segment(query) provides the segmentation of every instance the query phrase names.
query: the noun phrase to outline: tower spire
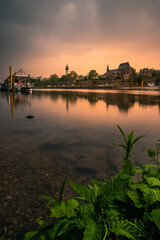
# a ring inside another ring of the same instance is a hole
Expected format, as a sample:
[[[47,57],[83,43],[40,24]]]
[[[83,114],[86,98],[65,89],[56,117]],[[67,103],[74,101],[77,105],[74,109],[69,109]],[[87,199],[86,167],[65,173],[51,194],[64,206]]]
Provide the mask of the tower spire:
[[[66,64],[65,72],[66,76],[69,72],[69,69],[68,64]]]

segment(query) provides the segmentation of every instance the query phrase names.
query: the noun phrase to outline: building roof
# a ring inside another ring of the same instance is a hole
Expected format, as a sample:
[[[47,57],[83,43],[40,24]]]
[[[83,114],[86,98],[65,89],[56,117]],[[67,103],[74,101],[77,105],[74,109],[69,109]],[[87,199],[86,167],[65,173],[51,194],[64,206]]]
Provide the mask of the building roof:
[[[108,73],[111,74],[116,74],[118,71],[118,69],[111,69],[113,70],[109,70]]]
[[[131,68],[129,62],[124,62],[126,63],[121,63],[119,66],[118,70],[122,70],[128,68],[126,69]]]

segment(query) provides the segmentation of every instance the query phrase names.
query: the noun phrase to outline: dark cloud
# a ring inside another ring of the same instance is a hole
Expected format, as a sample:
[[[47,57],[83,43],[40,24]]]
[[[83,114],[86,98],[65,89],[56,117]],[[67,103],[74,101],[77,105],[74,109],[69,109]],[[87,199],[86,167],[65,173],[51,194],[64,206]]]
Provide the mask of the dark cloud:
[[[65,49],[66,44],[74,44],[91,43],[94,47],[94,44],[110,44],[130,41],[131,44],[137,44],[146,39],[149,43],[154,45],[154,47],[158,47],[158,45],[160,34],[160,13],[160,0],[84,0],[59,0],[55,1],[51,0],[14,0],[8,1],[4,0],[0,0],[0,61],[1,67],[7,65],[8,65],[9,60],[17,62],[30,58],[34,56],[39,56],[57,54],[63,49]],[[3,68],[0,71],[3,72]]]

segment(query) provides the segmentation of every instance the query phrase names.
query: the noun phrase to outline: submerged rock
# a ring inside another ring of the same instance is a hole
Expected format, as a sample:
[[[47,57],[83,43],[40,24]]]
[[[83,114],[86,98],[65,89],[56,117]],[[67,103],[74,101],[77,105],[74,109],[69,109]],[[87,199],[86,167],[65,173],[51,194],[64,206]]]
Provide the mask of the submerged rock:
[[[25,117],[29,119],[35,118],[34,117],[33,115],[29,115]]]

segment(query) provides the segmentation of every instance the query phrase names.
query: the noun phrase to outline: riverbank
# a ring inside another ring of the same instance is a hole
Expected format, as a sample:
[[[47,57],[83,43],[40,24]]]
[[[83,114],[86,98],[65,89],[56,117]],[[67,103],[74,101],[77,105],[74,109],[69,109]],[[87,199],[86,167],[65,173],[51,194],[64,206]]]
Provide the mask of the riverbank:
[[[157,90],[155,91],[160,91],[160,87],[156,86],[158,87],[135,87],[137,86],[133,87],[125,87],[109,86],[95,86],[85,87],[81,87],[77,86],[79,87],[73,86],[75,87],[71,86],[73,87],[64,87],[59,86],[55,87],[36,87],[32,89],[68,89],[66,90],[72,89],[72,90],[74,89],[79,90],[77,89],[81,90],[85,89],[85,90],[89,89],[90,91],[90,89],[99,90],[99,89],[106,90],[145,90],[153,91]]]

